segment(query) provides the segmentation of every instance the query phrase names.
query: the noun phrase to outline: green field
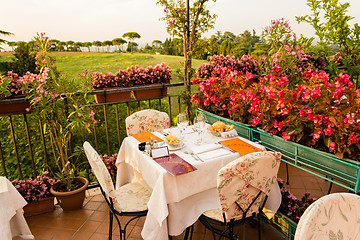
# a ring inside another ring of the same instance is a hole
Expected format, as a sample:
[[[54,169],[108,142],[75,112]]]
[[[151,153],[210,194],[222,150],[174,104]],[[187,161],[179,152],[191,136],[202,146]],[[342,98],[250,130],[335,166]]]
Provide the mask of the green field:
[[[112,72],[114,73],[121,69],[125,69],[132,65],[138,65],[144,67],[152,65],[152,66],[164,62],[171,67],[173,75],[173,82],[183,81],[177,77],[176,71],[182,71],[184,57],[177,56],[163,55],[141,54],[119,53],[110,53],[76,52],[58,52],[50,54],[56,57],[56,64],[59,70],[70,77],[77,77],[77,75],[82,73],[87,70],[103,72]],[[4,62],[6,61],[10,61],[13,53],[3,52],[0,55],[0,61]],[[205,62],[204,60],[193,60],[193,68],[197,69],[199,65]]]

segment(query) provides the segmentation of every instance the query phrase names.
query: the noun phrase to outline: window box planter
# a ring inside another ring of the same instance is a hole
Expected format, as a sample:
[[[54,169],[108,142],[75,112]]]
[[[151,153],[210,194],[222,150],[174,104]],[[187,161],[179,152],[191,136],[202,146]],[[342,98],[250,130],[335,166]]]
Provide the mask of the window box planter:
[[[94,90],[95,94],[95,99],[96,103],[102,103],[115,102],[119,102],[123,101],[130,100],[131,96],[131,91],[120,91],[118,90],[122,88],[103,88],[105,89],[100,89]]]
[[[140,88],[138,89],[140,90],[135,90],[133,91],[135,99],[137,100],[154,98],[158,98],[163,97],[167,95],[167,87],[162,84],[153,84],[154,85],[135,86]]]
[[[27,217],[41,214],[53,211],[54,207],[54,197],[52,196],[53,197],[49,197],[41,199],[37,201],[34,201],[29,203],[23,208],[24,212],[24,216]]]
[[[292,142],[283,140],[281,137],[276,136],[272,136],[259,129],[253,129],[254,141],[260,141],[262,145],[272,150],[281,152],[286,162],[303,170],[310,172],[315,175],[333,182],[333,179],[338,181],[333,183],[335,183],[352,191],[358,193],[360,189],[360,162],[349,159],[339,159],[336,155],[321,151],[302,145]]]
[[[0,101],[0,116],[9,115],[20,114],[27,113],[26,109],[29,108],[30,108],[30,102],[26,100],[24,96],[19,96],[15,97],[4,99]]]
[[[261,214],[261,221],[268,226],[275,232],[284,239],[290,240],[294,240],[296,228],[297,228],[297,223],[296,223],[285,215],[280,212],[277,212],[274,216],[273,218],[269,219],[265,216]]]

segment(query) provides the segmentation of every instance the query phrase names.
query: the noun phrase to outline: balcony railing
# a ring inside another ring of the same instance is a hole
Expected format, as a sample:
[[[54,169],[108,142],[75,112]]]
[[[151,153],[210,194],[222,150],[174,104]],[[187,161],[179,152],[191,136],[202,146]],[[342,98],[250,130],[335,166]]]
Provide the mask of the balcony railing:
[[[0,174],[12,179],[16,178],[23,179],[37,176],[40,170],[47,170],[55,174],[57,167],[54,160],[55,156],[48,134],[38,117],[35,113],[22,112],[24,113],[0,116],[0,155],[1,161]],[[110,155],[118,152],[122,141],[126,135],[125,118],[136,111],[149,108],[167,112],[172,120],[182,109],[182,102],[179,94],[170,94],[173,92],[180,92],[179,88],[183,87],[184,83],[172,83],[166,85],[171,93],[163,97],[149,98],[141,100],[137,100],[133,99],[125,101],[102,103],[94,103],[90,105],[82,106],[90,108],[95,112],[97,122],[94,126],[90,133],[82,133],[72,139],[72,152],[76,152],[80,148],[85,140],[90,142],[100,154],[106,154]],[[78,171],[90,178],[90,169],[84,156],[78,159],[74,157],[72,162]],[[119,92],[131,90],[139,90],[148,89],[150,86],[142,86],[112,90],[97,90],[90,94],[101,93]],[[6,100],[7,102],[20,101],[19,99],[16,100]]]

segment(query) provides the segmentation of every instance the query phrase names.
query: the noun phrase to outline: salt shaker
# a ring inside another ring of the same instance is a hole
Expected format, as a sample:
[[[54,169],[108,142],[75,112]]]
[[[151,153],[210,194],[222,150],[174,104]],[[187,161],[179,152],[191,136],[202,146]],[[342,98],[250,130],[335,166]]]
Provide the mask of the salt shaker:
[[[146,142],[145,148],[145,152],[148,154],[150,154],[151,146],[149,142]]]
[[[157,140],[154,140],[153,148],[158,148],[158,144]]]

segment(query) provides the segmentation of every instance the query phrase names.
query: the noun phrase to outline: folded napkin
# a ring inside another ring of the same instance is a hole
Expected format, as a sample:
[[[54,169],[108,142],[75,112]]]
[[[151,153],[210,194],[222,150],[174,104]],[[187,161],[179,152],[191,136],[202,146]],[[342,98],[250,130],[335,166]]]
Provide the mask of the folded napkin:
[[[201,153],[197,154],[196,154],[200,159],[205,160],[216,158],[222,156],[230,155],[233,154],[233,153],[225,149],[221,148],[219,149],[218,149]]]
[[[222,148],[222,146],[218,144],[206,144],[199,146],[195,146],[191,148],[192,152],[195,154],[205,153],[206,152],[216,150]]]
[[[231,130],[226,132],[220,132],[221,137],[224,138],[229,138],[238,136],[238,134],[236,130],[234,129]]]

